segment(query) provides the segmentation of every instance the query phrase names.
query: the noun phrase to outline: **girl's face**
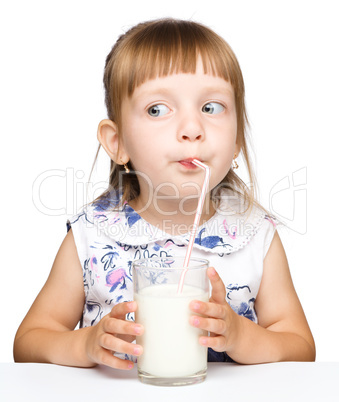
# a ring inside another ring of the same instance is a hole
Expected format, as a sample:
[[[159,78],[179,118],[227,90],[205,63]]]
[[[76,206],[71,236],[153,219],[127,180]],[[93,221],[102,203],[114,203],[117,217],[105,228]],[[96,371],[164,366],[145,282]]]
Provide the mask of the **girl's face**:
[[[237,132],[237,120],[233,88],[230,83],[219,77],[204,73],[201,61],[199,60],[195,74],[179,73],[147,81],[135,89],[131,97],[124,100],[122,104],[122,119],[121,146],[130,159],[138,176],[140,187],[140,197],[146,201],[150,194],[160,196],[162,200],[180,200],[186,197],[199,196],[204,177],[204,171],[192,164],[191,160],[196,158],[211,167],[210,189],[214,188],[225,176],[230,168],[234,154],[240,150],[236,142]]]

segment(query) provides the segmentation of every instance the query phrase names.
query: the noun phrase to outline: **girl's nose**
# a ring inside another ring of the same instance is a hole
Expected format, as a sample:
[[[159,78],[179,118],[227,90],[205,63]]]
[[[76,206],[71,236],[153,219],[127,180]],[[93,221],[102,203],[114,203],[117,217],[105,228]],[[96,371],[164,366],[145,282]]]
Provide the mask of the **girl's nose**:
[[[181,118],[180,124],[178,128],[178,141],[190,141],[203,140],[205,136],[204,128],[199,116],[190,114],[187,114],[182,120]]]

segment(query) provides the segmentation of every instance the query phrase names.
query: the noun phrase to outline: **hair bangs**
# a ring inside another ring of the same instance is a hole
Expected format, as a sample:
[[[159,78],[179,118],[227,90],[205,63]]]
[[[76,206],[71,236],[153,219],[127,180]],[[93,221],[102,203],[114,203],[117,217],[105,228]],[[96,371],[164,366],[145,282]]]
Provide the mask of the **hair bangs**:
[[[125,97],[130,97],[138,86],[149,80],[177,73],[195,73],[198,60],[202,59],[204,73],[218,76],[230,82],[234,89],[236,99],[242,100],[244,93],[244,87],[240,67],[234,54],[228,43],[208,27],[188,21],[168,19],[163,19],[139,24],[120,37],[108,56],[106,62],[104,81],[106,92],[106,104],[110,119],[115,121],[119,126],[120,120],[120,105]]]
[[[233,86],[237,81],[232,73],[236,69],[231,65],[235,59],[221,50],[225,47],[225,43],[218,43],[220,40],[213,31],[205,28],[206,32],[202,32],[193,25],[184,21],[174,23],[170,19],[160,24],[150,24],[145,31],[137,33],[130,45],[129,53],[127,59],[125,56],[124,61],[129,68],[122,68],[120,72],[125,72],[125,77],[121,77],[120,81],[125,90],[123,90],[127,96],[131,96],[136,88],[148,80],[177,73],[195,73],[198,59],[201,58],[205,74],[209,73],[221,77],[230,82]]]

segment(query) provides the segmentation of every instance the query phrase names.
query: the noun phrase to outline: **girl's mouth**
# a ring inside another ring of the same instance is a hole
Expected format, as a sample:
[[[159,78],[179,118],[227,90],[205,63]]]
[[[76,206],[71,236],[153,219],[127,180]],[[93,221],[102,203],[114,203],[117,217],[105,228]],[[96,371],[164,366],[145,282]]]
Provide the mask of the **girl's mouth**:
[[[180,160],[179,163],[187,169],[195,169],[199,168],[191,161],[198,158],[187,158],[189,159]]]

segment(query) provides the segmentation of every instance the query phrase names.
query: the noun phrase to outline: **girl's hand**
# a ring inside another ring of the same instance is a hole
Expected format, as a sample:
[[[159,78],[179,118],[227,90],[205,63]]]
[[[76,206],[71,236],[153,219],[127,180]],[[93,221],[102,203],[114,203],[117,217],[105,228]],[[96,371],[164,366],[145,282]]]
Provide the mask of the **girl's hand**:
[[[87,355],[90,361],[96,364],[103,364],[114,368],[126,370],[133,368],[133,362],[128,360],[123,360],[113,355],[115,352],[137,356],[141,355],[143,351],[141,345],[132,344],[136,335],[141,335],[144,330],[142,326],[131,321],[125,321],[126,314],[137,311],[137,303],[133,301],[118,304],[113,307],[110,313],[103,317],[98,324],[92,327],[88,328],[88,333],[85,345]]]
[[[220,277],[214,268],[210,267],[207,272],[212,286],[212,292],[211,297],[208,303],[195,300],[190,303],[190,308],[193,312],[203,315],[201,316],[191,316],[190,320],[190,324],[198,328],[206,330],[210,332],[210,336],[202,336],[199,340],[200,344],[204,346],[209,347],[218,352],[228,351],[229,352],[233,349],[240,330],[240,322],[239,317],[232,309],[226,301],[226,291],[225,286]]]

